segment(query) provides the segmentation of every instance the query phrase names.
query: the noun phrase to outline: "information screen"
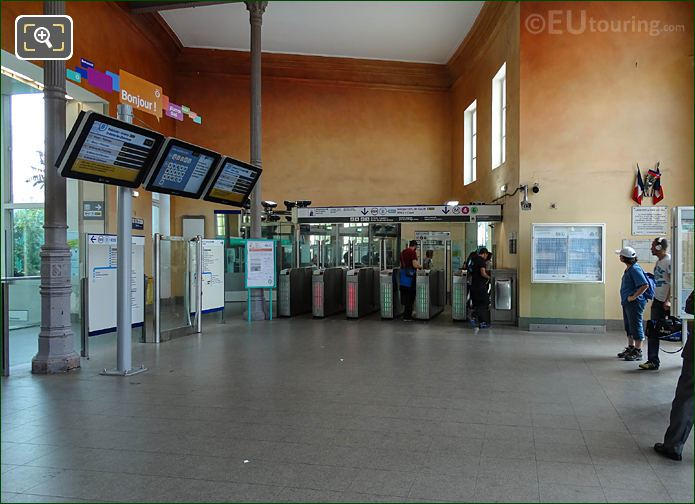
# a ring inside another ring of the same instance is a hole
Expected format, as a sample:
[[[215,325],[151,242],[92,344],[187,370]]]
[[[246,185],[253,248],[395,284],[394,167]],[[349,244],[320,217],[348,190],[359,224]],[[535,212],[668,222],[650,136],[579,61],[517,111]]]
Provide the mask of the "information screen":
[[[204,198],[206,200],[234,206],[243,206],[257,182],[261,174],[262,170],[246,163],[234,159],[226,156],[222,162],[222,166]]]
[[[65,177],[82,179],[116,185],[131,187],[138,187],[147,174],[163,142],[164,137],[158,133],[93,112],[89,112],[78,119],[59,157],[59,172]]]
[[[165,143],[155,168],[146,185],[147,190],[155,192],[165,193],[198,199],[202,194],[222,156],[217,153],[192,144],[187,143],[169,137]]]

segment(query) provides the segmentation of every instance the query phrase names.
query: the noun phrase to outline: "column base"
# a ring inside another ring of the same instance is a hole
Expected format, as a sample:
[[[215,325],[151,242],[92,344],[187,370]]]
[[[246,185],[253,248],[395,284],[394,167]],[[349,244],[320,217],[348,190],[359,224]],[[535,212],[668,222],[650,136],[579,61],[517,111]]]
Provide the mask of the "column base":
[[[147,371],[147,367],[146,369],[143,364],[140,368],[135,368],[125,371],[121,371],[117,369],[113,369],[109,370],[105,369],[98,374],[105,376],[121,376],[125,377],[134,375],[143,372]]]
[[[49,374],[64,373],[81,367],[80,355],[75,352],[69,354],[64,356],[46,358],[37,356],[32,359],[32,374]]]

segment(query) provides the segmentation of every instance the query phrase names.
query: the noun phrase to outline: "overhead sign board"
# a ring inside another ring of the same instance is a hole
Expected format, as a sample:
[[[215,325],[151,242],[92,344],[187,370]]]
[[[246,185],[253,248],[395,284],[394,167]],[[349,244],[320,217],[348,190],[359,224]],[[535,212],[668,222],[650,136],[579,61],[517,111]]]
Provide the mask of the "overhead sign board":
[[[149,171],[165,138],[159,133],[90,111],[79,115],[58,158],[56,165],[59,172],[63,177],[79,179],[134,188],[139,186]]]
[[[152,171],[146,183],[146,189],[149,191],[199,199],[218,165],[222,156],[218,153],[174,138],[167,138],[155,163],[155,167]]]
[[[262,170],[249,164],[234,159],[230,157],[224,157],[221,167],[204,197],[205,200],[223,204],[241,207],[249,197],[261,174]]]
[[[457,222],[502,221],[502,210],[501,205],[462,205],[458,206],[438,205],[420,205],[418,206],[385,206],[377,207],[371,206],[349,207],[307,207],[298,209],[298,222],[302,223],[341,222]]]
[[[246,288],[275,288],[276,284],[275,274],[276,270],[275,259],[275,240],[246,240]]]
[[[83,220],[104,220],[104,201],[83,201]]]

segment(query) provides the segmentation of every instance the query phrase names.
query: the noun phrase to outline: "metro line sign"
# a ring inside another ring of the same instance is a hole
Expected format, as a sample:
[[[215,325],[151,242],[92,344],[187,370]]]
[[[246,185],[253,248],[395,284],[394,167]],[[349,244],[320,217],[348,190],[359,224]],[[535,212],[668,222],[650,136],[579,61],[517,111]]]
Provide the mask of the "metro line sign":
[[[333,222],[337,223],[348,222],[459,222],[502,221],[502,205],[460,205],[456,206],[438,205],[418,205],[416,206],[381,206],[325,207],[307,207],[298,209],[298,222],[305,223]]]

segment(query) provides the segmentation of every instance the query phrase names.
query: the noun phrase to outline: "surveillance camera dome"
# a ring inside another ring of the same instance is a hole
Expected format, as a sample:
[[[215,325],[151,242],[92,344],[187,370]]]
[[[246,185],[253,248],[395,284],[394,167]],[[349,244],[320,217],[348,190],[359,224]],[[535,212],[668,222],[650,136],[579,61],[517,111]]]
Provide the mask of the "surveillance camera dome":
[[[535,193],[539,193],[540,191],[540,185],[537,183],[535,183],[532,188],[532,192]]]

